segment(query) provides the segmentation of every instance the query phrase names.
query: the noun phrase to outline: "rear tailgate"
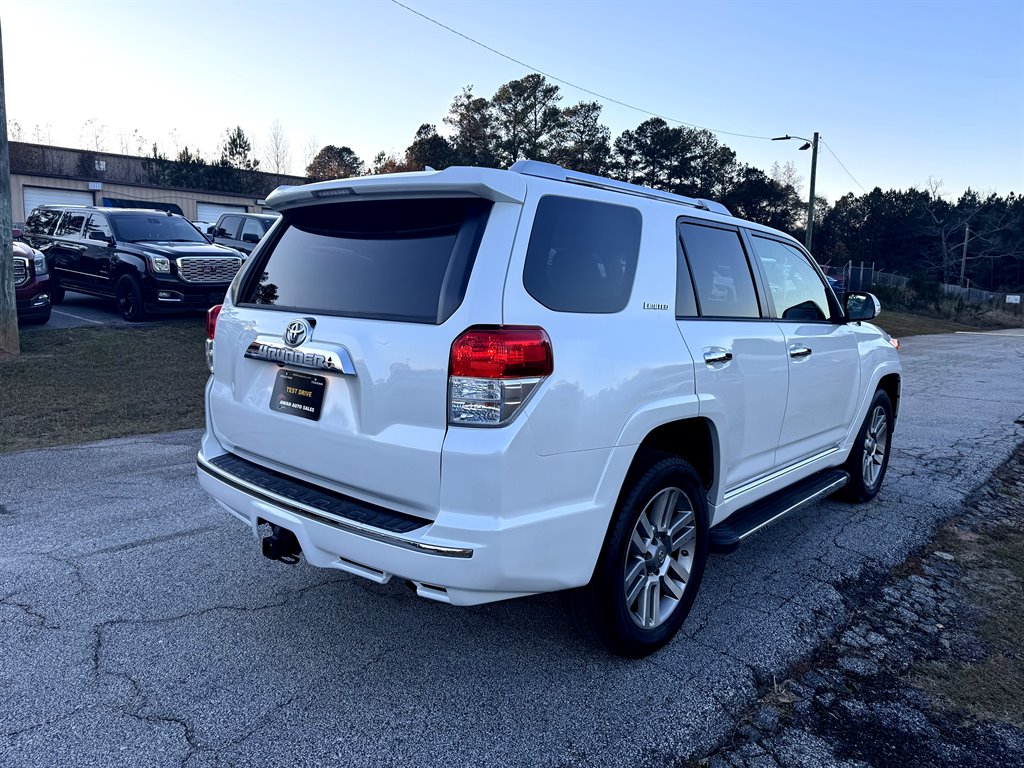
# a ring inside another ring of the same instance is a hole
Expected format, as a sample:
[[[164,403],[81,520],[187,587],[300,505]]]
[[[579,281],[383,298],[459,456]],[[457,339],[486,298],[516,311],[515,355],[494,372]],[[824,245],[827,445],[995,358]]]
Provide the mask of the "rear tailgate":
[[[375,504],[433,519],[438,507],[441,453],[447,424],[448,359],[452,342],[469,324],[501,323],[501,290],[521,205],[475,197],[423,197],[332,201],[285,210],[282,224],[253,258],[217,323],[214,380],[209,399],[209,414],[215,436],[226,449],[252,461]]]

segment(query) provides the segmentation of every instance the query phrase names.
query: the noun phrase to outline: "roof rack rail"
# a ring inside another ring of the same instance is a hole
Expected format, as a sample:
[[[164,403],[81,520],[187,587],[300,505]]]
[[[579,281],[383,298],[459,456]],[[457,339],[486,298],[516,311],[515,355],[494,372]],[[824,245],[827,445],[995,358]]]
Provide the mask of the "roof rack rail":
[[[670,202],[728,216],[732,215],[726,206],[714,201],[688,197],[595,175],[568,170],[556,164],[532,160],[519,160],[508,169],[517,173],[587,186]]]

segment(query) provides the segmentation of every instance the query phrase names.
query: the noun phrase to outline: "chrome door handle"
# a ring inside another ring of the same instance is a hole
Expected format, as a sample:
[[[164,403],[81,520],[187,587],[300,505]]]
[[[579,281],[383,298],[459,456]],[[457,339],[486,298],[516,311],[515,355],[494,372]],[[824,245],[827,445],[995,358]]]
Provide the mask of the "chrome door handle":
[[[730,362],[733,358],[732,352],[724,348],[712,347],[704,350],[703,355],[705,363],[708,365],[722,364]]]
[[[789,354],[791,358],[803,358],[811,355],[812,351],[810,348],[793,344],[789,349]]]

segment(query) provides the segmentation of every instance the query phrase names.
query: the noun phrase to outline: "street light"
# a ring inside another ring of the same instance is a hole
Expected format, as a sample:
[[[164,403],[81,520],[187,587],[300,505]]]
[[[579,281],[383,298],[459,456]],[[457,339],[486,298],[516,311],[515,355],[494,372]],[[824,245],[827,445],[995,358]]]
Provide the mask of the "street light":
[[[790,140],[799,140],[804,142],[800,150],[812,149],[812,158],[809,201],[808,206],[808,216],[805,241],[807,250],[811,251],[815,198],[816,167],[818,151],[819,133],[814,131],[813,139],[807,139],[800,137],[788,135],[772,138],[773,141]]]

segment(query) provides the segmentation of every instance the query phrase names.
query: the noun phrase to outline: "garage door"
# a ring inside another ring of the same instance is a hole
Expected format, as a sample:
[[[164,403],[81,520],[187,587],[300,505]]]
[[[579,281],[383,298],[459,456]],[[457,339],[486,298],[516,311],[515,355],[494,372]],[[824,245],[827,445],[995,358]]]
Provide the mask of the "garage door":
[[[25,186],[23,190],[24,210],[26,219],[35,207],[46,204],[56,204],[93,205],[93,192],[50,188],[29,187]]]
[[[220,204],[202,203],[197,203],[197,220],[215,223],[222,213],[244,213],[248,210],[246,206],[236,206]]]

